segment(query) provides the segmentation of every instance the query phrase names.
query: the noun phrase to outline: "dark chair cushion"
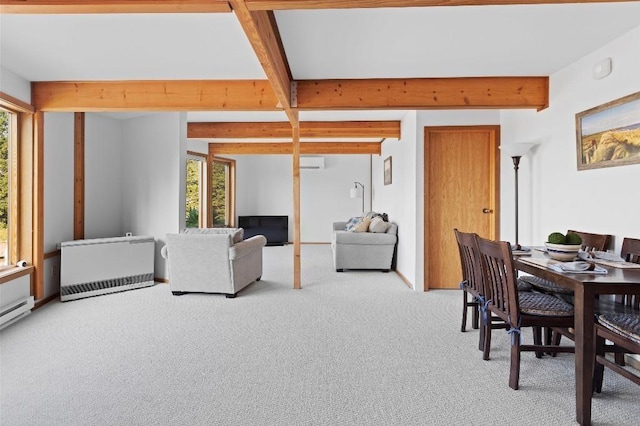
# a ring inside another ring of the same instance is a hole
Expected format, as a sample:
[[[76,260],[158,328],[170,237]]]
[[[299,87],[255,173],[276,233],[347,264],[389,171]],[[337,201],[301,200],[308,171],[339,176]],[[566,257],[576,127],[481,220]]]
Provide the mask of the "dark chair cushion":
[[[555,293],[562,294],[573,295],[573,291],[569,289],[564,288],[559,285],[552,282],[539,277],[526,275],[528,276],[522,276],[517,280],[525,282],[529,284],[535,289],[537,289],[546,293]]]
[[[640,344],[640,315],[627,314],[607,313],[599,316],[598,319],[600,325],[636,343]]]
[[[519,303],[521,312],[528,315],[545,316],[555,316],[568,317],[574,315],[574,310],[572,305],[558,298],[551,295],[544,294],[533,292],[523,292],[519,294]]]

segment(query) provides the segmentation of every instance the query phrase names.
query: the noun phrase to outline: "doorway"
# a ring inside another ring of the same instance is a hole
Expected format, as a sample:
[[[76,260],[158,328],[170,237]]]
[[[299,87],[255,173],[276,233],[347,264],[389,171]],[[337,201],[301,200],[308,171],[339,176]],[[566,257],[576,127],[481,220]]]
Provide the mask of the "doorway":
[[[424,164],[424,245],[424,289],[458,289],[461,278],[461,269],[458,250],[453,231],[455,227],[464,232],[474,232],[485,238],[497,239],[499,226],[499,126],[455,126],[453,127],[425,127]]]

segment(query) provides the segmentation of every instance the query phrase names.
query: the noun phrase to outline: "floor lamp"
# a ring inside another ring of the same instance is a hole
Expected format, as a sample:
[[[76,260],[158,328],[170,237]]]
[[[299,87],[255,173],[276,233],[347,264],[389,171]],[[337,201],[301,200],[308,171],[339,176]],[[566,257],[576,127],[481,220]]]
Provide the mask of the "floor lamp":
[[[501,146],[500,148],[504,153],[511,157],[513,161],[515,178],[514,180],[515,192],[515,243],[512,247],[513,249],[522,250],[522,248],[519,243],[519,194],[518,171],[521,157],[525,156],[537,143],[517,143]]]
[[[364,202],[365,204],[364,197],[364,185],[359,182],[354,182],[354,188],[351,188],[350,193],[351,198],[362,198],[362,211],[364,214]],[[360,185],[360,188],[357,186]]]

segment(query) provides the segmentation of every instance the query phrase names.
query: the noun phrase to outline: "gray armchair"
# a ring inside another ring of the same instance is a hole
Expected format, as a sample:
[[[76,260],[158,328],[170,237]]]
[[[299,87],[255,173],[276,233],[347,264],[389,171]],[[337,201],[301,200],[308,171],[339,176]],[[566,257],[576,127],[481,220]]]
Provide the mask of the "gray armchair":
[[[179,234],[167,234],[166,243],[162,250],[162,256],[168,261],[170,289],[175,296],[190,292],[217,293],[225,294],[227,298],[234,298],[238,292],[251,283],[261,279],[262,271],[262,249],[266,244],[266,238],[260,235],[252,237],[246,240],[242,240],[242,230],[214,229],[191,229]]]

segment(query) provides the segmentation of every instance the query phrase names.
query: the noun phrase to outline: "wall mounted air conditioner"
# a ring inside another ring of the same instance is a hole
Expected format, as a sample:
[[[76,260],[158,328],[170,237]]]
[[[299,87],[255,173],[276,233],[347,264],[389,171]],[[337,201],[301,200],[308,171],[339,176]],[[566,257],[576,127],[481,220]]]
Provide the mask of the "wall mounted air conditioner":
[[[154,265],[155,247],[154,238],[149,236],[130,236],[109,238],[93,239],[64,242],[60,244],[61,254],[60,300],[65,301],[150,286],[154,284]]]
[[[325,167],[324,157],[300,157],[300,169],[324,169]]]

